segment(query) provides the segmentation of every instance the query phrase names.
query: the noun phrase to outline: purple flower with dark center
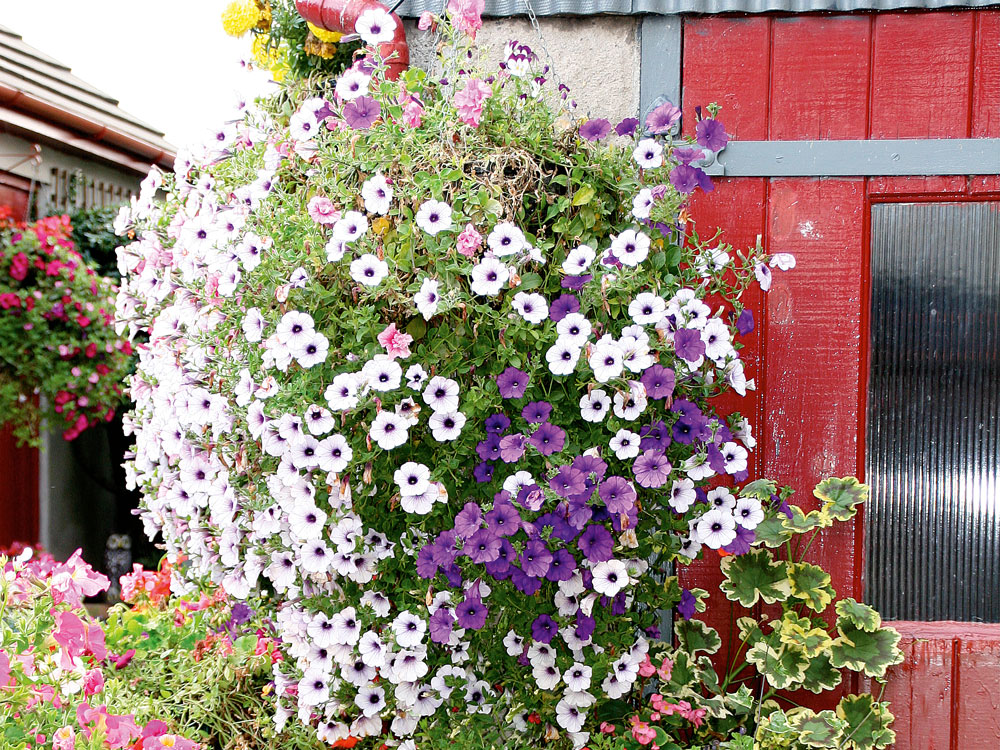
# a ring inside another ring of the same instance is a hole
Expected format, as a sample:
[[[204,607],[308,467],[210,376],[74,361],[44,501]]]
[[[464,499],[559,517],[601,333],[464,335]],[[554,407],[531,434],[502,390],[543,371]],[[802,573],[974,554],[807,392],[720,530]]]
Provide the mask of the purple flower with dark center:
[[[593,635],[596,625],[596,618],[586,615],[582,610],[578,610],[576,614],[575,627],[575,635],[582,640],[586,641]]]
[[[675,422],[672,428],[672,433],[673,439],[680,443],[688,445],[692,444],[696,440],[701,440],[707,435],[707,420],[699,415],[692,415],[687,417],[682,417]]]
[[[627,137],[631,137],[635,132],[640,121],[636,118],[627,117],[623,119],[616,125],[615,129],[616,135]]]
[[[507,539],[500,539],[500,549],[496,560],[490,562],[485,565],[486,571],[492,576],[498,579],[510,577],[513,562],[516,558],[516,551]]]
[[[595,524],[590,524],[577,541],[577,546],[588,560],[593,563],[610,560],[613,554],[613,535],[603,526]]]
[[[485,462],[478,463],[474,470],[474,477],[478,483],[487,483],[491,481],[495,470],[492,464]]]
[[[510,419],[501,413],[495,413],[485,420],[485,425],[487,432],[499,435],[504,433],[510,425]]]
[[[475,630],[481,629],[485,624],[486,618],[488,614],[488,610],[482,602],[477,584],[469,589],[464,600],[457,608],[457,622],[460,627]]]
[[[570,526],[577,530],[582,529],[593,516],[593,509],[586,503],[586,499],[592,493],[592,489],[583,500],[577,501],[571,499],[567,521]]]
[[[555,582],[569,580],[572,576],[577,567],[576,562],[572,554],[567,550],[562,548],[555,551],[548,571],[545,576],[547,580]]]
[[[641,438],[640,443],[640,449],[644,451],[657,449],[665,451],[669,447],[672,442],[670,432],[666,425],[661,419],[641,428],[640,433]]]
[[[432,548],[433,558],[438,565],[444,567],[453,563],[458,553],[460,547],[456,545],[457,539],[457,535],[454,530],[448,530],[442,532],[438,535]]]
[[[581,138],[592,142],[600,140],[608,136],[611,131],[611,124],[608,120],[601,118],[589,120],[582,125],[579,131]]]
[[[500,439],[499,444],[499,455],[501,460],[509,464],[517,461],[524,455],[527,438],[523,435],[519,433],[518,434],[508,435]]]
[[[696,417],[701,417],[702,413],[698,405],[691,401],[686,399],[677,399],[670,405],[670,411],[676,413],[685,418]]]
[[[530,424],[539,424],[547,422],[552,410],[552,406],[547,402],[543,401],[529,402],[521,411],[521,415],[524,420]]]
[[[535,641],[549,644],[558,632],[558,625],[548,614],[542,614],[533,621],[531,628],[532,637]]]
[[[637,497],[635,489],[625,478],[618,476],[611,476],[599,484],[598,495],[611,513],[619,514],[629,512],[634,505]],[[661,486],[659,485],[642,485],[646,486]]]
[[[653,134],[660,134],[667,133],[671,128],[681,118],[681,110],[669,101],[660,105],[654,109],[646,116],[645,125],[647,131]]]
[[[695,362],[705,354],[706,348],[699,331],[691,329],[679,329],[674,335],[674,345],[677,355],[689,362]]]
[[[655,450],[645,452],[637,458],[633,464],[633,471],[639,484],[644,487],[651,488],[658,488],[667,483],[672,467],[662,451]]]
[[[529,382],[529,378],[528,374],[512,366],[507,368],[504,372],[497,376],[496,381],[501,396],[506,399],[523,397]]]
[[[434,544],[426,545],[418,552],[416,566],[418,576],[424,579],[433,579],[438,572],[439,566],[434,560]]]
[[[529,441],[543,456],[548,456],[561,451],[564,446],[566,436],[564,431],[559,427],[547,422],[540,425],[536,431],[529,437]]]
[[[441,607],[429,618],[428,625],[430,639],[434,642],[441,644],[446,644],[450,640],[455,619],[452,614],[450,609],[446,607]]]
[[[481,528],[481,509],[478,504],[470,501],[465,504],[462,509],[456,516],[454,524],[454,531],[456,535],[466,540]]]
[[[544,503],[544,495],[540,487],[536,484],[532,484],[524,487],[519,491],[516,500],[523,507],[529,510],[537,512]]]
[[[715,431],[714,441],[716,444],[720,444],[724,442],[728,442],[733,440],[732,432],[724,422],[714,417],[710,422],[709,426]]]
[[[508,501],[504,501],[495,503],[494,508],[486,514],[485,520],[489,529],[495,534],[502,537],[515,534],[518,530],[521,519],[517,509]]]
[[[706,449],[709,465],[717,474],[724,475],[726,472],[726,467],[725,460],[721,452],[717,446],[713,444],[708,444]]]
[[[738,556],[745,554],[750,551],[752,543],[755,541],[756,536],[754,531],[745,528],[737,524],[736,529],[736,538],[729,544],[724,546],[723,550]]]
[[[689,194],[699,187],[707,193],[715,189],[711,179],[703,169],[684,164],[680,164],[672,169],[669,175],[669,181],[678,191],[684,194]]]
[[[685,620],[689,620],[695,615],[697,600],[695,596],[687,589],[683,589],[680,601],[677,607],[677,611],[682,615]]]
[[[547,572],[553,558],[552,554],[544,542],[538,539],[534,539],[529,541],[521,554],[520,561],[521,568],[528,575],[536,577],[544,577]]]
[[[754,330],[754,319],[752,311],[749,309],[744,309],[737,319],[736,324],[737,329],[740,334],[745,336]]]
[[[511,577],[514,584],[517,589],[527,596],[531,596],[539,590],[541,586],[541,579],[528,575],[520,568],[516,566],[511,566]]]
[[[343,114],[344,119],[352,129],[365,130],[369,129],[380,116],[380,105],[374,98],[363,96],[347,103],[344,107]]]
[[[672,370],[665,368],[658,364],[654,364],[646,369],[641,376],[641,382],[645,387],[647,396],[652,399],[659,399],[668,398],[672,396],[675,385],[675,375]]]
[[[554,300],[549,308],[549,316],[552,321],[557,322],[561,320],[567,315],[579,311],[581,307],[580,303],[576,296],[572,294],[564,293]]]
[[[550,536],[568,542],[575,538],[577,531],[572,525],[568,523],[565,517],[562,513],[550,512],[538,517],[533,524],[534,528],[540,533],[546,526],[552,530]]]
[[[611,613],[616,616],[625,615],[627,598],[625,592],[619,592],[612,601],[611,606]]]
[[[721,122],[715,119],[704,119],[697,123],[696,130],[696,141],[703,147],[711,151],[717,152],[727,145],[729,138]]]
[[[451,563],[450,565],[443,567],[442,573],[443,572],[450,586],[454,588],[460,588],[463,584],[463,580],[461,570],[456,563]]]
[[[229,621],[232,626],[237,626],[248,622],[251,618],[254,610],[243,602],[238,602],[232,607],[230,619]]]
[[[603,478],[608,468],[607,463],[598,457],[583,454],[574,458],[572,466],[579,470],[589,477],[593,475],[599,480]]]
[[[549,481],[549,485],[552,490],[561,497],[565,498],[583,491],[585,487],[585,475],[581,472],[571,466],[565,465],[560,467],[556,473]]]
[[[466,541],[463,551],[473,563],[482,564],[495,560],[499,556],[500,540],[490,529],[479,529],[470,536]]]
[[[705,153],[700,149],[692,147],[678,147],[673,150],[672,155],[675,160],[684,165],[689,165],[693,162],[705,158]]]
[[[572,291],[579,291],[594,278],[592,274],[586,274],[584,275],[572,275],[564,277],[561,282],[561,286]]]
[[[480,441],[477,445],[476,450],[481,460],[486,461],[500,459],[500,447],[501,439],[496,435],[490,434],[486,440]]]

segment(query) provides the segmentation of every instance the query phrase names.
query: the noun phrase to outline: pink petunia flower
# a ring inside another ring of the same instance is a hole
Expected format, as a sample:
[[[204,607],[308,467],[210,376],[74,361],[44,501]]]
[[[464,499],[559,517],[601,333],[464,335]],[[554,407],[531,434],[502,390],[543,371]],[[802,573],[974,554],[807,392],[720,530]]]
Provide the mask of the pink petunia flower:
[[[403,108],[402,118],[405,125],[412,128],[419,128],[422,124],[422,116],[424,109],[421,103],[413,97],[409,97],[406,102]]]
[[[468,34],[471,38],[475,39],[477,31],[482,27],[482,15],[485,5],[484,0],[449,0],[447,11],[451,13],[454,26],[458,29]]]
[[[475,228],[473,224],[469,223],[457,238],[457,249],[460,254],[467,257],[474,257],[482,242],[482,236]]]
[[[316,223],[324,225],[330,225],[335,223],[340,217],[340,212],[337,211],[332,201],[328,198],[321,196],[315,196],[310,199],[307,210],[309,215]]]
[[[452,101],[458,111],[459,117],[462,121],[477,128],[481,121],[483,105],[486,99],[493,95],[493,91],[490,85],[479,79],[472,78],[467,80],[464,87],[456,93]]]
[[[379,343],[385,348],[390,359],[394,359],[398,357],[406,359],[410,354],[409,344],[413,341],[413,337],[405,332],[399,331],[393,322],[379,334],[377,338]]]

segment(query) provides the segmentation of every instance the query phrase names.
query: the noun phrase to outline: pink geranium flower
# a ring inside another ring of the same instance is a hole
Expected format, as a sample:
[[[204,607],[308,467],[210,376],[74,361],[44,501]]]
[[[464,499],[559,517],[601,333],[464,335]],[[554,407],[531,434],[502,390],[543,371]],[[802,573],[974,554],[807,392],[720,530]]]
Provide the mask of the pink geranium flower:
[[[482,242],[482,236],[475,228],[473,224],[469,223],[457,238],[457,248],[459,253],[467,257],[474,257]]]
[[[482,27],[482,15],[485,4],[485,0],[449,0],[447,11],[451,13],[454,26],[474,39],[478,30]]]
[[[466,81],[465,86],[453,97],[453,103],[458,111],[459,117],[462,121],[477,128],[481,121],[483,105],[486,99],[493,95],[493,91],[490,85],[481,80],[473,78]]]
[[[409,344],[414,340],[412,336],[404,332],[399,331],[393,322],[377,336],[378,342],[385,348],[390,360],[399,357],[406,359],[410,354]]]
[[[310,199],[307,210],[310,217],[317,223],[325,225],[335,224],[340,217],[340,212],[337,211],[332,201],[328,198],[321,196],[315,196]]]

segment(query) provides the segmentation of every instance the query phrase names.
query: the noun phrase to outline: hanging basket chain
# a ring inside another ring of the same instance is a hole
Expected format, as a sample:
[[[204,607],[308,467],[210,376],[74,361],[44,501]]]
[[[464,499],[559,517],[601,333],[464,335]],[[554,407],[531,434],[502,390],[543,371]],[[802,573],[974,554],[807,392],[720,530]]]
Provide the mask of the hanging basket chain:
[[[562,84],[557,72],[554,58],[548,49],[545,43],[545,39],[540,27],[538,19],[530,0],[521,0],[524,7],[530,23],[536,34],[540,46],[545,56],[549,71],[558,90]]]

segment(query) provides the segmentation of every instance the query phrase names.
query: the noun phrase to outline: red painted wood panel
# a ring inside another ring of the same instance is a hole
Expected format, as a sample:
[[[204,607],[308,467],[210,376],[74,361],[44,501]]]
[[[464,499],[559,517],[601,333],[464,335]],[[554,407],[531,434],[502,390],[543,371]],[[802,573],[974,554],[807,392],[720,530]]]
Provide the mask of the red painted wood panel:
[[[863,180],[782,179],[773,181],[770,192],[770,251],[794,253],[797,263],[793,272],[775,274],[774,284],[768,296],[768,329],[765,356],[767,379],[765,398],[768,425],[765,450],[765,475],[797,489],[795,501],[807,509],[816,505],[811,489],[824,477],[855,475],[863,468],[858,465],[861,295],[862,263],[862,231],[865,205]],[[856,566],[859,561],[855,524],[840,524],[821,533],[809,555],[830,571],[834,586],[840,596],[856,596]]]
[[[1000,10],[985,10],[977,12],[976,23],[976,38],[973,95],[972,137],[1000,137]],[[987,175],[972,178],[970,188],[973,194],[1000,191],[1000,175]],[[1000,167],[995,171],[1000,172]]]
[[[930,195],[935,194],[962,195],[967,192],[969,179],[965,176],[881,176],[869,178],[868,183],[868,192],[869,196],[894,195]]]
[[[730,135],[741,140],[762,140],[767,138],[767,113],[769,70],[769,37],[770,21],[767,17],[735,18],[712,17],[684,20],[683,83],[683,132],[693,134],[695,125],[695,108],[716,102],[722,106],[720,117]]]
[[[875,16],[870,138],[968,138],[969,131],[974,14],[970,12],[930,12],[926,13],[884,13]]]
[[[0,547],[15,541],[34,543],[38,540],[38,468],[39,455],[37,449],[19,448],[9,430],[0,426]],[[19,187],[23,179],[0,172],[0,205],[12,207],[15,219],[23,220],[27,212],[28,192]]]
[[[871,17],[863,15],[809,16],[802,15],[773,19],[773,49],[769,119],[771,140],[847,139],[862,139],[866,137]]]
[[[996,747],[1000,742],[1000,624],[981,628],[982,632],[957,636],[955,654],[959,661],[957,693],[957,711],[954,717],[953,737],[956,750],[979,747]]]

